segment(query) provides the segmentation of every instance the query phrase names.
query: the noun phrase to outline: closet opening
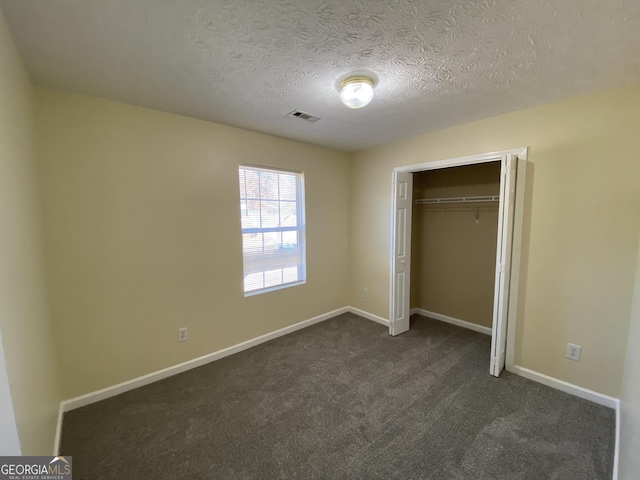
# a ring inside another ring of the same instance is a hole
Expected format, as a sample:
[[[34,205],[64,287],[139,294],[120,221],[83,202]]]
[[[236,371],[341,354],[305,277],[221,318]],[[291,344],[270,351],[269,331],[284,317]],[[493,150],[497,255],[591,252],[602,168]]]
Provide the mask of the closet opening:
[[[410,313],[416,313],[492,335],[492,342],[489,366],[491,375],[498,376],[505,367],[513,367],[513,348],[515,341],[515,330],[526,163],[526,149],[518,149],[395,168],[393,174],[390,315],[390,334],[395,336],[409,330]]]

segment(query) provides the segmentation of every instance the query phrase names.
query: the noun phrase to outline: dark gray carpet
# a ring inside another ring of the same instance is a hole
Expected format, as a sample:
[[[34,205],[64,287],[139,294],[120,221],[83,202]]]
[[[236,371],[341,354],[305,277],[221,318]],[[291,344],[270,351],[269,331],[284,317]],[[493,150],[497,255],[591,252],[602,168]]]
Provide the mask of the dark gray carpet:
[[[69,413],[64,416],[61,453],[73,456],[74,479],[440,479],[563,479],[611,479],[615,424],[614,411],[510,374],[497,379],[488,375],[490,339],[484,335],[422,317],[413,317],[411,331],[393,339],[385,327],[348,313],[216,362]]]

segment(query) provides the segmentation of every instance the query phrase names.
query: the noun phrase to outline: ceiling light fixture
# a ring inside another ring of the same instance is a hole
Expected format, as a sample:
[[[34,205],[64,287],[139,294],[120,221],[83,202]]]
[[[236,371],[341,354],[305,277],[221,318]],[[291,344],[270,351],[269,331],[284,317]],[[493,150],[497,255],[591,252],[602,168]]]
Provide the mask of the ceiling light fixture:
[[[373,82],[370,78],[362,76],[356,76],[348,78],[342,82],[340,96],[341,100],[347,107],[355,109],[367,106],[373,97]]]

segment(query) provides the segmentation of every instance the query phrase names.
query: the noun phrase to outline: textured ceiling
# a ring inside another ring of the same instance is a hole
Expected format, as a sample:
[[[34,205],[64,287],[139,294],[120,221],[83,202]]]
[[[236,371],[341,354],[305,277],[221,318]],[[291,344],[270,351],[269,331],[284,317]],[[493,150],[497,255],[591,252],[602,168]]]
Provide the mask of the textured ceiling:
[[[35,84],[107,98],[348,151],[356,150],[425,132],[579,94],[640,82],[640,0],[104,0],[0,0],[0,5]],[[340,80],[352,73],[370,73],[376,80],[374,101],[362,110],[351,110],[340,104],[337,89]],[[296,108],[322,117],[313,124],[286,115]]]

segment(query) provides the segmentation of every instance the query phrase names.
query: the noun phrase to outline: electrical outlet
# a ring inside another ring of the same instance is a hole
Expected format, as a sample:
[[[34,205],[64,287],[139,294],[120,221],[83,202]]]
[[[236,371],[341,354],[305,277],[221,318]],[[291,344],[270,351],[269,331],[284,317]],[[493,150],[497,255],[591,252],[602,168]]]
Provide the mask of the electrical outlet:
[[[574,344],[568,343],[567,346],[566,358],[576,361],[580,361],[581,355],[581,351],[582,347]]]
[[[186,327],[178,329],[178,341],[181,342],[188,340],[188,329]]]
[[[363,290],[363,294],[364,298],[368,298],[369,297],[369,293],[367,288],[366,288]]]

